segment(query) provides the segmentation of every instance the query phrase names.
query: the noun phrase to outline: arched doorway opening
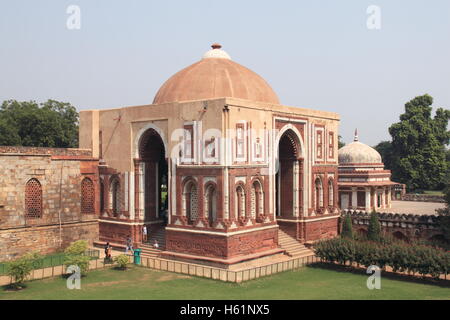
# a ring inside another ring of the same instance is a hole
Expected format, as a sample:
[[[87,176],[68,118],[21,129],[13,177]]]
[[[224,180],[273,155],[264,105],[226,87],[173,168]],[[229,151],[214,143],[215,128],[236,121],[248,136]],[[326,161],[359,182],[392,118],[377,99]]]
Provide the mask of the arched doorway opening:
[[[151,128],[144,132],[140,140],[139,147],[139,153],[141,169],[144,181],[144,213],[145,221],[152,221],[161,219],[166,220],[167,216],[168,202],[168,167],[165,153],[165,149],[163,141],[157,131]]]
[[[300,211],[296,213],[299,215],[303,208],[302,189],[302,178],[303,174],[302,161],[300,158],[299,143],[296,135],[293,131],[289,129],[282,136],[279,141],[278,154],[279,165],[276,175],[276,203],[277,217],[282,218],[291,218],[295,216],[295,207]]]
[[[400,240],[405,242],[409,242],[409,238],[403,233],[399,231],[397,231],[392,234],[395,239]]]

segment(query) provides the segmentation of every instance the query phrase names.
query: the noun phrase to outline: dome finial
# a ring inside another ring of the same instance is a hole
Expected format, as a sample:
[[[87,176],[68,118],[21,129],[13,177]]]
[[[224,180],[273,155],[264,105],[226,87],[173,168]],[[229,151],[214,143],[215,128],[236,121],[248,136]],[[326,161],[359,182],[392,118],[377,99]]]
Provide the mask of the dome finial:
[[[221,49],[222,47],[223,46],[218,43],[215,43],[211,45],[211,47],[212,49],[208,51],[203,55],[203,59],[208,58],[219,58],[231,60],[231,58],[225,51]]]
[[[355,130],[354,141],[359,141],[358,136],[358,129],[356,128]]]

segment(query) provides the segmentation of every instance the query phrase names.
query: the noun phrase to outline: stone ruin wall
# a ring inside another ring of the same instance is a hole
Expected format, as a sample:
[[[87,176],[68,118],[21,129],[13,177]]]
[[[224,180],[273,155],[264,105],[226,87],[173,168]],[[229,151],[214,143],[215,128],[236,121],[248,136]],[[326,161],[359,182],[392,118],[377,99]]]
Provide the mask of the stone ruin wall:
[[[38,251],[42,254],[47,254],[63,249],[71,242],[81,239],[87,240],[91,243],[98,239],[98,209],[92,214],[81,214],[81,180],[85,177],[89,177],[96,187],[98,178],[97,159],[92,159],[90,150],[23,147],[10,147],[0,146],[0,261],[13,259],[31,251]],[[25,188],[28,181],[33,178],[37,179],[42,186],[42,217],[34,219],[26,218],[25,213]],[[95,190],[96,199],[98,203],[98,190]]]
[[[383,232],[392,236],[395,238],[407,241],[418,240],[441,240],[443,236],[443,231],[439,228],[438,223],[439,216],[435,215],[400,214],[392,213],[378,213],[378,216],[382,231]],[[346,210],[348,209],[342,211],[341,222],[343,220],[346,214],[350,214],[354,232],[366,233],[367,231],[370,219],[370,212],[355,210]]]

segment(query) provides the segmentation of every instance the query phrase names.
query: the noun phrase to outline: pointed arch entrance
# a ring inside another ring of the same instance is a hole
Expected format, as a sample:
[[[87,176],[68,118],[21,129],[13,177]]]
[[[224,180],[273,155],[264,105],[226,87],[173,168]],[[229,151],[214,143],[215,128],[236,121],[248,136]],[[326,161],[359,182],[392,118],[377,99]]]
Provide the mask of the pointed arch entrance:
[[[300,143],[296,134],[293,130],[289,129],[284,132],[279,141],[278,148],[278,157],[279,163],[278,170],[276,174],[276,202],[277,217],[287,219],[300,216],[303,209],[303,160],[301,157],[301,148]]]
[[[139,171],[142,180],[141,185],[142,190],[140,190],[141,194],[139,201],[141,210],[143,210],[144,221],[153,221],[165,218],[166,211],[168,207],[168,167],[166,158],[164,142],[159,133],[155,129],[151,128],[145,131],[142,135],[139,142]]]

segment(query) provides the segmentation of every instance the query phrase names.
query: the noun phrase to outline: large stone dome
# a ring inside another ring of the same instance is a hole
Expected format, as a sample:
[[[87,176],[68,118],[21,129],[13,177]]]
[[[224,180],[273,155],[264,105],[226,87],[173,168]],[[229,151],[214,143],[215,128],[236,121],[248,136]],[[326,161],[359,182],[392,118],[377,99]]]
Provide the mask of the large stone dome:
[[[355,133],[355,138],[353,142],[339,149],[338,153],[338,157],[339,165],[346,164],[382,164],[382,159],[380,154],[373,148],[369,146],[358,141],[358,137]]]
[[[279,104],[278,97],[266,81],[261,77],[249,69],[231,60],[230,56],[226,52],[222,50],[220,45],[214,44],[211,50],[205,53],[201,60],[180,71],[167,80],[158,91],[154,99],[153,104],[159,104],[172,102],[219,98],[224,97],[229,97],[238,98],[274,104]]]

